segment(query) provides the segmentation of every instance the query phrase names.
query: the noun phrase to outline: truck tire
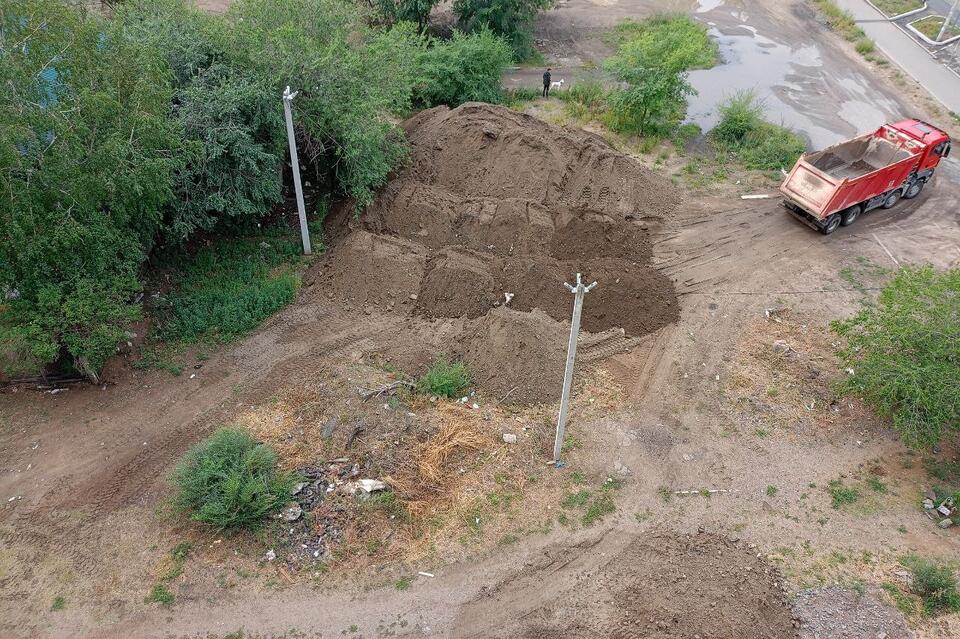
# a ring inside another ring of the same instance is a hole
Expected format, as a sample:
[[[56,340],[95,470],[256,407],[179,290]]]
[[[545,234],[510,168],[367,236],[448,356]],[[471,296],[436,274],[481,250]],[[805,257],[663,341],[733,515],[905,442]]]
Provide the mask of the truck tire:
[[[925,184],[925,180],[918,180],[910,184],[903,196],[904,199],[912,199],[919,195],[923,189]]]
[[[861,211],[861,208],[858,204],[850,207],[841,213],[841,226],[848,226],[854,223],[858,217]]]
[[[882,205],[882,208],[889,209],[896,205],[900,198],[900,191],[896,190],[887,195]]]
[[[824,235],[828,235],[832,233],[840,226],[842,219],[840,214],[833,214],[827,218],[824,226],[820,230]]]

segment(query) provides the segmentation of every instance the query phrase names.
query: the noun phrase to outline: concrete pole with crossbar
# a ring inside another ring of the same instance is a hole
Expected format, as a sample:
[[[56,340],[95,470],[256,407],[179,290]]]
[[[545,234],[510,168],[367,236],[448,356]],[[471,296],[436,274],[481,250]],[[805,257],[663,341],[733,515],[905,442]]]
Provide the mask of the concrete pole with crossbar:
[[[555,466],[561,467],[560,456],[564,437],[564,433],[568,414],[569,402],[573,376],[579,330],[582,307],[585,294],[597,286],[597,281],[585,286],[581,279],[581,273],[576,273],[576,286],[564,282],[564,286],[574,295],[574,304],[562,392],[560,408],[557,425],[553,459]]]

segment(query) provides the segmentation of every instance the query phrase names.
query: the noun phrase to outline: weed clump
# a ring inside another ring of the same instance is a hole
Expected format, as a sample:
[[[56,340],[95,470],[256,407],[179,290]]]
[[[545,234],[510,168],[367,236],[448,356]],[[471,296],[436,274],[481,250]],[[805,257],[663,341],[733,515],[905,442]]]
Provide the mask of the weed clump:
[[[842,480],[838,479],[829,481],[828,490],[832,500],[832,508],[837,509],[843,506],[857,502],[860,498],[860,494],[859,490],[853,487],[844,486]]]
[[[943,565],[938,565],[924,557],[910,556],[903,559],[901,563],[911,571],[913,576],[911,589],[922,601],[925,613],[932,616],[952,612],[960,612],[960,593],[957,589],[957,582],[950,567]]]
[[[277,454],[268,446],[257,442],[247,433],[237,429],[223,428],[206,440],[192,447],[186,454],[174,472],[173,481],[178,489],[173,505],[179,510],[189,512],[192,519],[222,529],[256,529],[266,515],[279,509],[287,499],[295,479],[293,475],[278,472],[276,466]]]
[[[420,393],[442,397],[453,398],[460,394],[470,383],[469,373],[465,365],[459,362],[451,363],[440,357],[416,383],[416,388]]]

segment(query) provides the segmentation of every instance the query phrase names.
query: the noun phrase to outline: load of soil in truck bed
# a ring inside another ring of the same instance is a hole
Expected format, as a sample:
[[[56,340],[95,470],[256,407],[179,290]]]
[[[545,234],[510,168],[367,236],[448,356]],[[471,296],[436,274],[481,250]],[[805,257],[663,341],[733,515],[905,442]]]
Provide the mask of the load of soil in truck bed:
[[[558,394],[573,297],[562,284],[581,272],[587,281],[598,280],[599,286],[586,297],[581,328],[593,333],[622,328],[626,337],[642,336],[678,319],[678,305],[672,281],[652,267],[648,225],[660,222],[676,208],[680,195],[672,184],[592,134],[555,127],[534,118],[492,105],[471,103],[452,110],[441,107],[422,112],[403,124],[412,148],[406,167],[393,177],[370,206],[358,215],[347,209],[336,212],[327,226],[331,244],[319,283],[323,292],[367,313],[400,313],[411,317],[409,337],[382,348],[386,356],[411,375],[417,373],[442,351],[468,362],[481,389],[496,394],[514,389],[510,401],[529,403],[550,400]],[[445,342],[428,346],[416,340],[433,326],[442,326]]]

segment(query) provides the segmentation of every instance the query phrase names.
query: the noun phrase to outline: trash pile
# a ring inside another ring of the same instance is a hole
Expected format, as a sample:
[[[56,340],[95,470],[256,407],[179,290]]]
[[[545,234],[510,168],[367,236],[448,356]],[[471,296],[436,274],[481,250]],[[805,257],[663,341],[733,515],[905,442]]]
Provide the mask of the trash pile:
[[[944,529],[949,528],[960,521],[960,508],[956,503],[955,495],[947,496],[940,494],[933,490],[929,490],[925,495],[923,503],[924,510],[928,517],[938,525],[938,527]]]
[[[285,533],[283,537],[284,553],[282,558],[289,567],[296,569],[310,562],[326,562],[332,559],[334,548],[344,540],[342,525],[347,518],[342,515],[350,508],[350,500],[365,501],[376,493],[388,490],[389,486],[381,480],[361,477],[360,464],[351,462],[348,458],[342,457],[328,461],[322,467],[310,466],[300,468],[295,472],[303,479],[291,489],[291,500],[276,516],[285,522]],[[264,556],[269,562],[278,558],[277,550],[271,547]]]

